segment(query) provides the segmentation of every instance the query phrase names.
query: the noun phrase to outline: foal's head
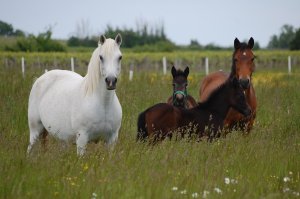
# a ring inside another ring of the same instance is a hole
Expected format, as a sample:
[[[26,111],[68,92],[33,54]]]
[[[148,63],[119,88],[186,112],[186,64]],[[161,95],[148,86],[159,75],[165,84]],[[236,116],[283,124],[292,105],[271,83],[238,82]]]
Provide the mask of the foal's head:
[[[187,86],[188,84],[187,79],[189,72],[189,67],[186,67],[184,71],[180,70],[181,69],[175,70],[177,69],[173,66],[171,71],[173,78],[173,83],[172,81],[173,87],[173,105],[178,106],[183,106],[184,108],[187,95]]]
[[[228,81],[229,89],[229,93],[228,91],[229,97],[229,103],[231,107],[232,107],[241,113],[245,116],[249,116],[251,114],[251,110],[247,103],[244,90],[241,86],[239,81],[236,77],[232,77],[227,80]]]
[[[251,76],[254,71],[255,67],[254,60],[255,57],[252,51],[254,44],[254,39],[251,37],[248,42],[249,43],[242,43],[236,38],[234,41],[234,48],[235,48],[232,59],[232,68],[231,75],[236,77],[238,80],[241,86],[245,89],[249,88],[251,79]]]

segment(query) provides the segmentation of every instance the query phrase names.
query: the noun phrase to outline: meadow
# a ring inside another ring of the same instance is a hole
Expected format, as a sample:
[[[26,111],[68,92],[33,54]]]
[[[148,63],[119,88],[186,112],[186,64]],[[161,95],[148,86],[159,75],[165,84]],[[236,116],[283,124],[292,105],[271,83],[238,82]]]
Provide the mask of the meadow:
[[[171,74],[164,75],[160,72],[148,70],[135,72],[132,82],[128,80],[128,74],[123,71],[117,86],[117,94],[123,109],[123,119],[118,141],[113,151],[109,151],[102,143],[88,145],[87,154],[82,158],[77,158],[75,145],[65,146],[58,140],[50,138],[46,150],[38,143],[31,156],[26,157],[26,150],[29,140],[29,132],[27,122],[27,108],[29,92],[36,77],[40,76],[44,70],[32,67],[27,70],[25,78],[22,78],[20,67],[6,67],[1,61],[0,66],[0,198],[180,198],[300,198],[300,95],[299,88],[300,72],[299,68],[294,68],[291,75],[287,75],[287,69],[258,68],[253,75],[253,81],[258,101],[257,118],[253,129],[249,135],[236,131],[231,133],[225,138],[219,139],[211,143],[186,140],[167,140],[155,146],[150,146],[146,143],[136,143],[136,125],[138,114],[153,104],[165,101],[171,94]],[[188,92],[198,100],[199,83],[205,74],[192,67],[190,71]],[[79,73],[84,74],[86,69],[82,69]],[[225,52],[226,56],[230,57],[231,53]]]

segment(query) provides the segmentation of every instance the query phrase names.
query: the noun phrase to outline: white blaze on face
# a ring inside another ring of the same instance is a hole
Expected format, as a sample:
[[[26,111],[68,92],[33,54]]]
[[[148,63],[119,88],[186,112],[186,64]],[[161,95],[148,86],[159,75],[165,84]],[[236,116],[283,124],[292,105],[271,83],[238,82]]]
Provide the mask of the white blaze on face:
[[[241,53],[245,56],[246,56],[246,52]]]

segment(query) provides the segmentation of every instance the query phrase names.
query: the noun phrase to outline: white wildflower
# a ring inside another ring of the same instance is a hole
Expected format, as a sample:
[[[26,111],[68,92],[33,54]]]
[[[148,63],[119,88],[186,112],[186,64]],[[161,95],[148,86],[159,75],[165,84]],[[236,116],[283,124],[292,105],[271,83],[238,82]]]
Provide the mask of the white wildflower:
[[[178,189],[178,187],[174,186],[173,188],[172,186],[172,191],[177,191]]]
[[[182,194],[186,194],[188,192],[186,190],[182,190],[180,193]]]
[[[293,193],[295,196],[299,196],[300,195],[299,192],[294,191]]]
[[[290,191],[290,189],[288,188],[284,188],[283,191],[284,193]]]
[[[192,193],[192,198],[198,198],[199,196],[200,195],[196,192],[194,193]]]
[[[237,184],[238,182],[238,180],[232,179],[231,180],[232,185],[233,184]]]
[[[230,184],[230,179],[227,177],[225,177],[225,184]]]
[[[202,197],[204,198],[208,198],[207,197],[210,192],[205,190],[204,189]]]
[[[283,180],[285,182],[289,182],[290,180],[290,178],[288,177],[284,177]]]
[[[215,187],[214,190],[216,192],[219,194],[222,194],[222,190],[219,188]]]

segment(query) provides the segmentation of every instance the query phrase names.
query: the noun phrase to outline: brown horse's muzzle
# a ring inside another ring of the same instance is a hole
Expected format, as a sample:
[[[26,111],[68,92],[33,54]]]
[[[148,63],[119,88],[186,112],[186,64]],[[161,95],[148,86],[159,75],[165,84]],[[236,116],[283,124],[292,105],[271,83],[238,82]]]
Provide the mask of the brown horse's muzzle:
[[[240,81],[239,82],[242,88],[244,89],[248,89],[250,86],[250,79],[248,78],[242,78],[238,80]]]
[[[248,108],[244,110],[242,114],[246,117],[250,116],[252,112],[250,108],[248,106]]]

